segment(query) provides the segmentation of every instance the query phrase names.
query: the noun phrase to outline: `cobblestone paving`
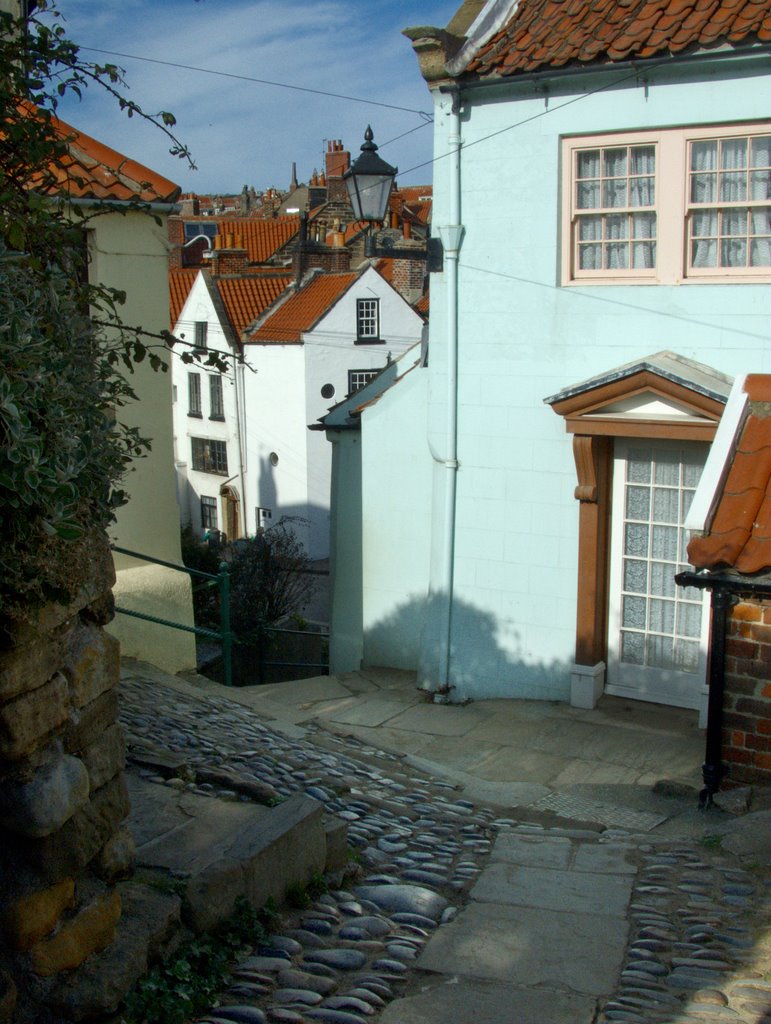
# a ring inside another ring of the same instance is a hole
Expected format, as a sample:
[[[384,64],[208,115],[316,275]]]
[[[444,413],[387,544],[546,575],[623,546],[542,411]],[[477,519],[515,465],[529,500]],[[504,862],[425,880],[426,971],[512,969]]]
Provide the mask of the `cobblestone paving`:
[[[207,698],[194,698],[128,677],[122,683],[122,718],[130,736],[185,755],[191,766],[228,766],[246,777],[271,784],[283,797],[299,791],[314,797],[349,823],[349,841],[361,862],[364,877],[346,890],[331,890],[303,912],[285,919],[281,933],[251,952],[233,971],[232,984],[204,1020],[212,1024],[259,1024],[263,1022],[357,1024],[373,1020],[386,1003],[405,992],[416,976],[415,961],[434,930],[455,916],[483,866],[499,829],[521,829],[531,835],[540,827],[517,821],[459,798],[452,784],[420,774],[394,755],[312,728],[303,740],[287,738],[241,706]],[[732,864],[717,851],[698,844],[657,843],[650,835],[638,837],[639,870],[630,909],[630,943],[617,990],[594,1018],[603,1024],[771,1024],[771,949],[768,875]],[[156,777],[156,781],[224,799],[243,799],[231,790]],[[611,837],[628,836],[615,828]]]

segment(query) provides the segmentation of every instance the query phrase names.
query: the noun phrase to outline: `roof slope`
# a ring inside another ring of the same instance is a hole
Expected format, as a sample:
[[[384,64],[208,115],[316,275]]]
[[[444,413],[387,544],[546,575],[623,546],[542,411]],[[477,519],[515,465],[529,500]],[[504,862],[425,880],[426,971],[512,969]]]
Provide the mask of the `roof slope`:
[[[242,246],[247,250],[247,258],[250,263],[262,263],[269,259],[274,253],[285,245],[299,230],[300,221],[298,216],[286,216],[271,219],[243,218],[236,220],[218,220],[218,229],[221,237],[230,234],[240,238]],[[207,220],[211,224],[211,217]]]
[[[67,154],[49,169],[53,182],[46,190],[59,195],[64,194],[72,198],[119,201],[162,202],[174,202],[180,194],[180,186],[57,118],[51,119],[61,139],[67,143]]]
[[[170,320],[171,330],[173,330],[178,320],[198,272],[198,268],[174,268],[169,270],[169,290]]]
[[[230,277],[214,278],[214,283],[219,293],[229,322],[239,337],[287,288],[293,280],[291,273],[282,274],[276,273]]]
[[[279,344],[286,343],[300,343],[304,332],[310,330],[315,324],[348,289],[358,277],[359,273],[320,273],[280,304],[246,340],[250,342]]]
[[[705,535],[693,538],[688,546],[688,560],[698,569],[730,568],[744,575],[750,575],[771,569],[771,375],[748,375],[743,385],[748,401],[748,413],[740,429],[733,458],[719,494],[709,530]]]
[[[771,41],[771,2],[767,0],[521,0],[509,21],[477,51],[465,69],[481,77],[514,75],[519,72],[531,72],[547,67],[558,67],[678,54],[687,49],[712,48],[721,45]]]

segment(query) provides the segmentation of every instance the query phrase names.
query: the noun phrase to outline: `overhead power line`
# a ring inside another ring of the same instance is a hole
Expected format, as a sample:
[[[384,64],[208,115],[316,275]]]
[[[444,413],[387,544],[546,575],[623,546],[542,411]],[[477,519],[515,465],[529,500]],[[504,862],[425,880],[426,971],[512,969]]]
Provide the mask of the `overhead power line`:
[[[433,120],[431,115],[425,111],[358,97],[282,82],[268,80],[175,62],[90,47],[80,46],[80,50],[109,56],[138,61],[206,74],[301,92],[415,114],[424,118],[427,124]]]

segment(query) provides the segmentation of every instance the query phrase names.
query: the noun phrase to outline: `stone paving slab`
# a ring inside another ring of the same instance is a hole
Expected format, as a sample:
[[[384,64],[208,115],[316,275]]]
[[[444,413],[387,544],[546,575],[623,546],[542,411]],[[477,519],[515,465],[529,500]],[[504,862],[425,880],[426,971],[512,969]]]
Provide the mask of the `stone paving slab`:
[[[541,835],[524,835],[503,832],[497,837],[491,857],[491,861],[502,861],[506,863],[556,869],[566,869],[571,861],[573,846],[567,837],[549,837],[545,838]]]
[[[422,703],[404,711],[389,724],[394,728],[406,731],[417,731],[424,735],[443,736],[464,736],[477,726],[489,719],[492,712],[480,709],[474,705],[458,707],[447,705],[438,705]]]
[[[509,1021],[523,1024],[590,1024],[596,1004],[594,998],[541,989],[535,991],[514,988],[512,985],[461,977],[442,978],[438,979],[423,978],[418,980],[416,993],[392,1002],[379,1017],[380,1024],[444,1024],[451,1021],[457,1024],[504,1024]]]
[[[638,832],[648,832],[666,820],[666,815],[643,811],[636,811],[625,807],[608,805],[594,802],[570,793],[560,793],[554,792],[541,799],[534,805],[537,809],[551,811],[567,818],[600,822],[606,825]]]
[[[459,975],[502,982],[531,989],[540,987],[595,996],[611,991],[620,970],[627,934],[627,922],[620,918],[582,913],[565,913],[539,907],[499,906],[492,903],[473,901],[455,920],[433,935],[418,961],[419,968],[447,975]]]
[[[368,727],[378,727],[387,722],[391,724],[393,720],[403,712],[405,707],[404,703],[386,696],[374,695],[368,695],[362,698],[351,698],[341,707],[326,707],[316,713],[321,720],[330,720],[338,724],[344,724]]]
[[[576,914],[595,915],[599,917],[622,917],[626,911],[631,891],[631,879],[621,876],[611,876],[590,872],[579,872],[531,867],[492,861],[482,872],[472,892],[472,898],[478,901],[524,907],[532,907]]]

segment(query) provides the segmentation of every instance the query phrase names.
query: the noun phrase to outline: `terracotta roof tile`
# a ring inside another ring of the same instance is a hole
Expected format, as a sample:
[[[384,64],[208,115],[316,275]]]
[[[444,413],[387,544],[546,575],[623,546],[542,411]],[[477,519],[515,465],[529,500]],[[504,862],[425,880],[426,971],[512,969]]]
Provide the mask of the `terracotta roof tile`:
[[[214,279],[229,321],[233,329],[239,337],[288,287],[293,280],[292,274],[252,274],[234,277],[223,277]]]
[[[321,316],[326,313],[359,276],[357,273],[330,274],[322,273],[317,275],[285,301],[280,303],[272,313],[269,312],[265,320],[246,338],[247,342],[275,344],[301,342],[303,333],[311,329]]]
[[[183,307],[198,272],[198,268],[172,268],[169,273],[170,330],[173,330],[180,316]]]
[[[286,216],[263,220],[254,218],[233,220],[218,220],[219,231],[221,235],[230,234],[240,236],[247,251],[247,257],[250,263],[264,263],[288,242],[299,231],[299,216]],[[210,223],[212,218],[206,218]]]
[[[55,182],[46,188],[48,192],[80,199],[113,200],[137,200],[143,202],[174,202],[180,193],[180,186],[64,122],[54,117],[51,121],[60,137],[68,145],[68,155],[49,168]]]
[[[507,76],[553,66],[618,60],[638,55],[647,57],[679,52],[688,48],[711,47],[727,42],[750,42],[757,38],[767,39],[771,33],[770,0],[597,0],[573,0],[569,3],[552,0],[521,0],[510,20],[479,49],[465,70],[478,76]]]
[[[771,399],[771,375],[749,375],[743,386],[749,400],[749,413],[741,431],[735,453],[717,502],[709,532],[702,536],[693,538],[688,547],[689,561],[698,568],[731,568],[743,574],[752,574],[771,569],[771,410],[768,403]]]

